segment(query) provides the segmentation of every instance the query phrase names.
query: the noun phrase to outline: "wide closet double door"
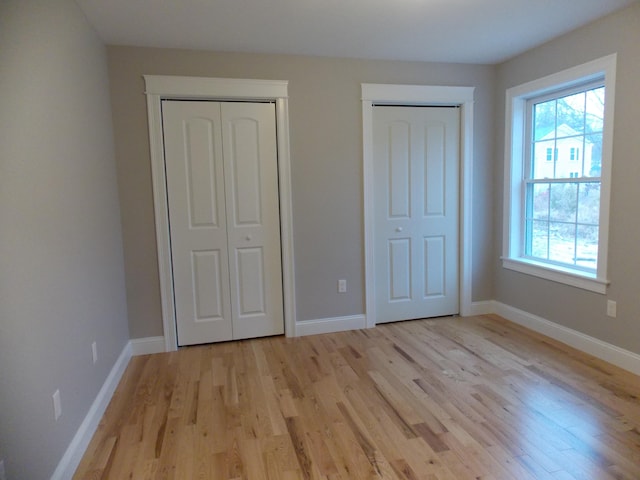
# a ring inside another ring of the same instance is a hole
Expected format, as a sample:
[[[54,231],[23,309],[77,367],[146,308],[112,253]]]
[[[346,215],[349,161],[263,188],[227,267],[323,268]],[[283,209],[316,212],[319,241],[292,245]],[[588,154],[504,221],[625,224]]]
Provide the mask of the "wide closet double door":
[[[256,103],[164,100],[162,109],[175,312],[179,346],[280,334],[284,332],[283,314],[275,105],[271,103]]]

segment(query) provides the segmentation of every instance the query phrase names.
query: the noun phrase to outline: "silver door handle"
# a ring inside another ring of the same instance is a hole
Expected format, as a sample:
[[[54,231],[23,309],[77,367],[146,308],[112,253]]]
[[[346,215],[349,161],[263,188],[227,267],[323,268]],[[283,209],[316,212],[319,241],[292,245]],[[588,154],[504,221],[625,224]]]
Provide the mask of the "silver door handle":
[[[403,228],[401,227],[397,227],[396,229],[396,233],[397,231],[398,233],[403,231]]]
[[[246,241],[249,241],[253,238],[249,235],[248,235],[245,237]]]

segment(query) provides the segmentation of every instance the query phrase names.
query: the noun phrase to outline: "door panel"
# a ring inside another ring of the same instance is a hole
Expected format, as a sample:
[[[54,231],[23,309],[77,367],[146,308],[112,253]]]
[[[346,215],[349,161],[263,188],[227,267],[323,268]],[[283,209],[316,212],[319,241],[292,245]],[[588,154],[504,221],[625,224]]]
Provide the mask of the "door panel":
[[[441,296],[445,294],[445,236],[432,236],[424,239],[424,269],[425,281],[424,298],[428,297]]]
[[[221,288],[222,283],[220,250],[207,251],[192,252],[192,260],[193,282],[195,309],[195,321],[199,322],[223,319],[222,296]]]
[[[186,184],[189,216],[191,221],[190,227],[218,227],[216,192],[217,188],[216,182],[214,142],[214,132],[215,124],[211,119],[193,118],[183,122],[184,134],[185,159],[187,171]]]
[[[266,313],[265,306],[265,282],[263,268],[264,262],[261,248],[244,248],[236,250],[236,257],[239,285],[237,286],[239,294],[238,297],[238,315],[242,317],[250,315],[258,315]]]
[[[226,227],[225,196],[220,111],[220,104],[208,102],[186,102],[164,101],[163,106],[163,122],[172,263],[174,282],[174,295],[177,324],[178,344],[184,345],[228,340],[232,338],[231,309],[229,283],[228,249]]]
[[[234,339],[247,338],[284,333],[282,290],[277,157],[274,104],[222,103],[221,112],[224,152],[225,184],[229,187],[226,198],[227,230],[231,252],[230,275]]]
[[[228,141],[225,145],[225,155],[232,170],[230,175],[234,209],[232,218],[236,227],[242,225],[258,225],[262,224],[261,213],[261,191],[262,187],[259,148],[260,150],[259,124],[254,118],[230,118],[225,126],[228,130]]]
[[[376,281],[376,317],[378,323],[453,314],[458,313],[458,236],[459,108],[391,107],[374,107],[373,121],[374,133],[374,221],[375,225],[374,246]]]
[[[274,104],[231,103],[198,101],[163,101],[163,127],[165,139],[165,154],[176,318],[179,346],[279,334],[284,333],[281,272],[275,108]]]
[[[445,130],[444,125],[433,124],[425,128],[424,134],[426,141],[425,170],[422,186],[424,193],[424,216],[444,216],[446,187],[447,187],[445,180],[445,157],[444,153],[445,137]]]
[[[389,300],[392,302],[402,301],[411,299],[411,239],[394,239],[389,242],[389,269],[390,273],[389,280]]]
[[[390,154],[386,157],[389,182],[389,216],[392,218],[407,218],[410,216],[411,200],[411,186],[410,177],[411,173],[410,156],[410,131],[408,122],[394,122],[389,124],[387,129],[388,135],[388,144],[390,148]]]

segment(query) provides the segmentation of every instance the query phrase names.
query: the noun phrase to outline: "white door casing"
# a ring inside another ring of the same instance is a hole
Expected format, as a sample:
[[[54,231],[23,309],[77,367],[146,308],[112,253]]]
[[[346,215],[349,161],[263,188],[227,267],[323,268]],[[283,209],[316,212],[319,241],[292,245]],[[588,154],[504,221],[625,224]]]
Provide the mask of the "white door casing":
[[[376,280],[376,323],[457,314],[459,307],[458,280],[458,251],[459,111],[458,107],[416,107],[376,106],[373,113],[374,159],[374,249]]]
[[[290,167],[287,81],[272,80],[232,79],[155,75],[144,75],[146,91],[155,218],[164,341],[166,351],[177,350],[177,338],[173,292],[173,273],[171,258],[162,121],[162,100],[167,99],[185,100],[189,99],[212,100],[275,101],[276,111],[279,191],[284,317],[285,332],[287,336],[296,336],[294,265]]]
[[[276,132],[274,104],[268,103],[252,103],[163,100],[163,124],[177,331],[179,345],[188,345],[279,334],[283,333],[279,216],[278,211]]]
[[[460,126],[460,209],[459,233],[460,237],[459,260],[459,290],[460,314],[464,316],[472,313],[471,290],[472,186],[473,118],[474,87],[376,84],[362,84],[363,154],[364,229],[365,247],[365,287],[366,325],[370,328],[375,326],[377,320],[376,307],[376,278],[374,246],[374,203],[375,195],[373,165],[373,105],[436,105],[459,106],[461,119]]]

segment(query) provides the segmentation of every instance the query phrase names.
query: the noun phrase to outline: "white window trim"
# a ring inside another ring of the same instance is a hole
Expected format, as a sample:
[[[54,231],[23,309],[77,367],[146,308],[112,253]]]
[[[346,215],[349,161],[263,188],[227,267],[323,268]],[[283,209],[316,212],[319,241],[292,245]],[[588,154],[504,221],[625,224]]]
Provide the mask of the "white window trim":
[[[604,294],[609,283],[607,275],[608,244],[614,110],[615,98],[616,53],[506,90],[504,190],[503,223],[503,244],[502,263],[503,267],[512,270],[591,291]],[[596,274],[560,267],[526,258],[523,254],[523,227],[521,203],[525,163],[524,152],[526,113],[526,104],[528,99],[598,78],[604,76],[606,98],[604,116],[599,234],[598,261]]]

